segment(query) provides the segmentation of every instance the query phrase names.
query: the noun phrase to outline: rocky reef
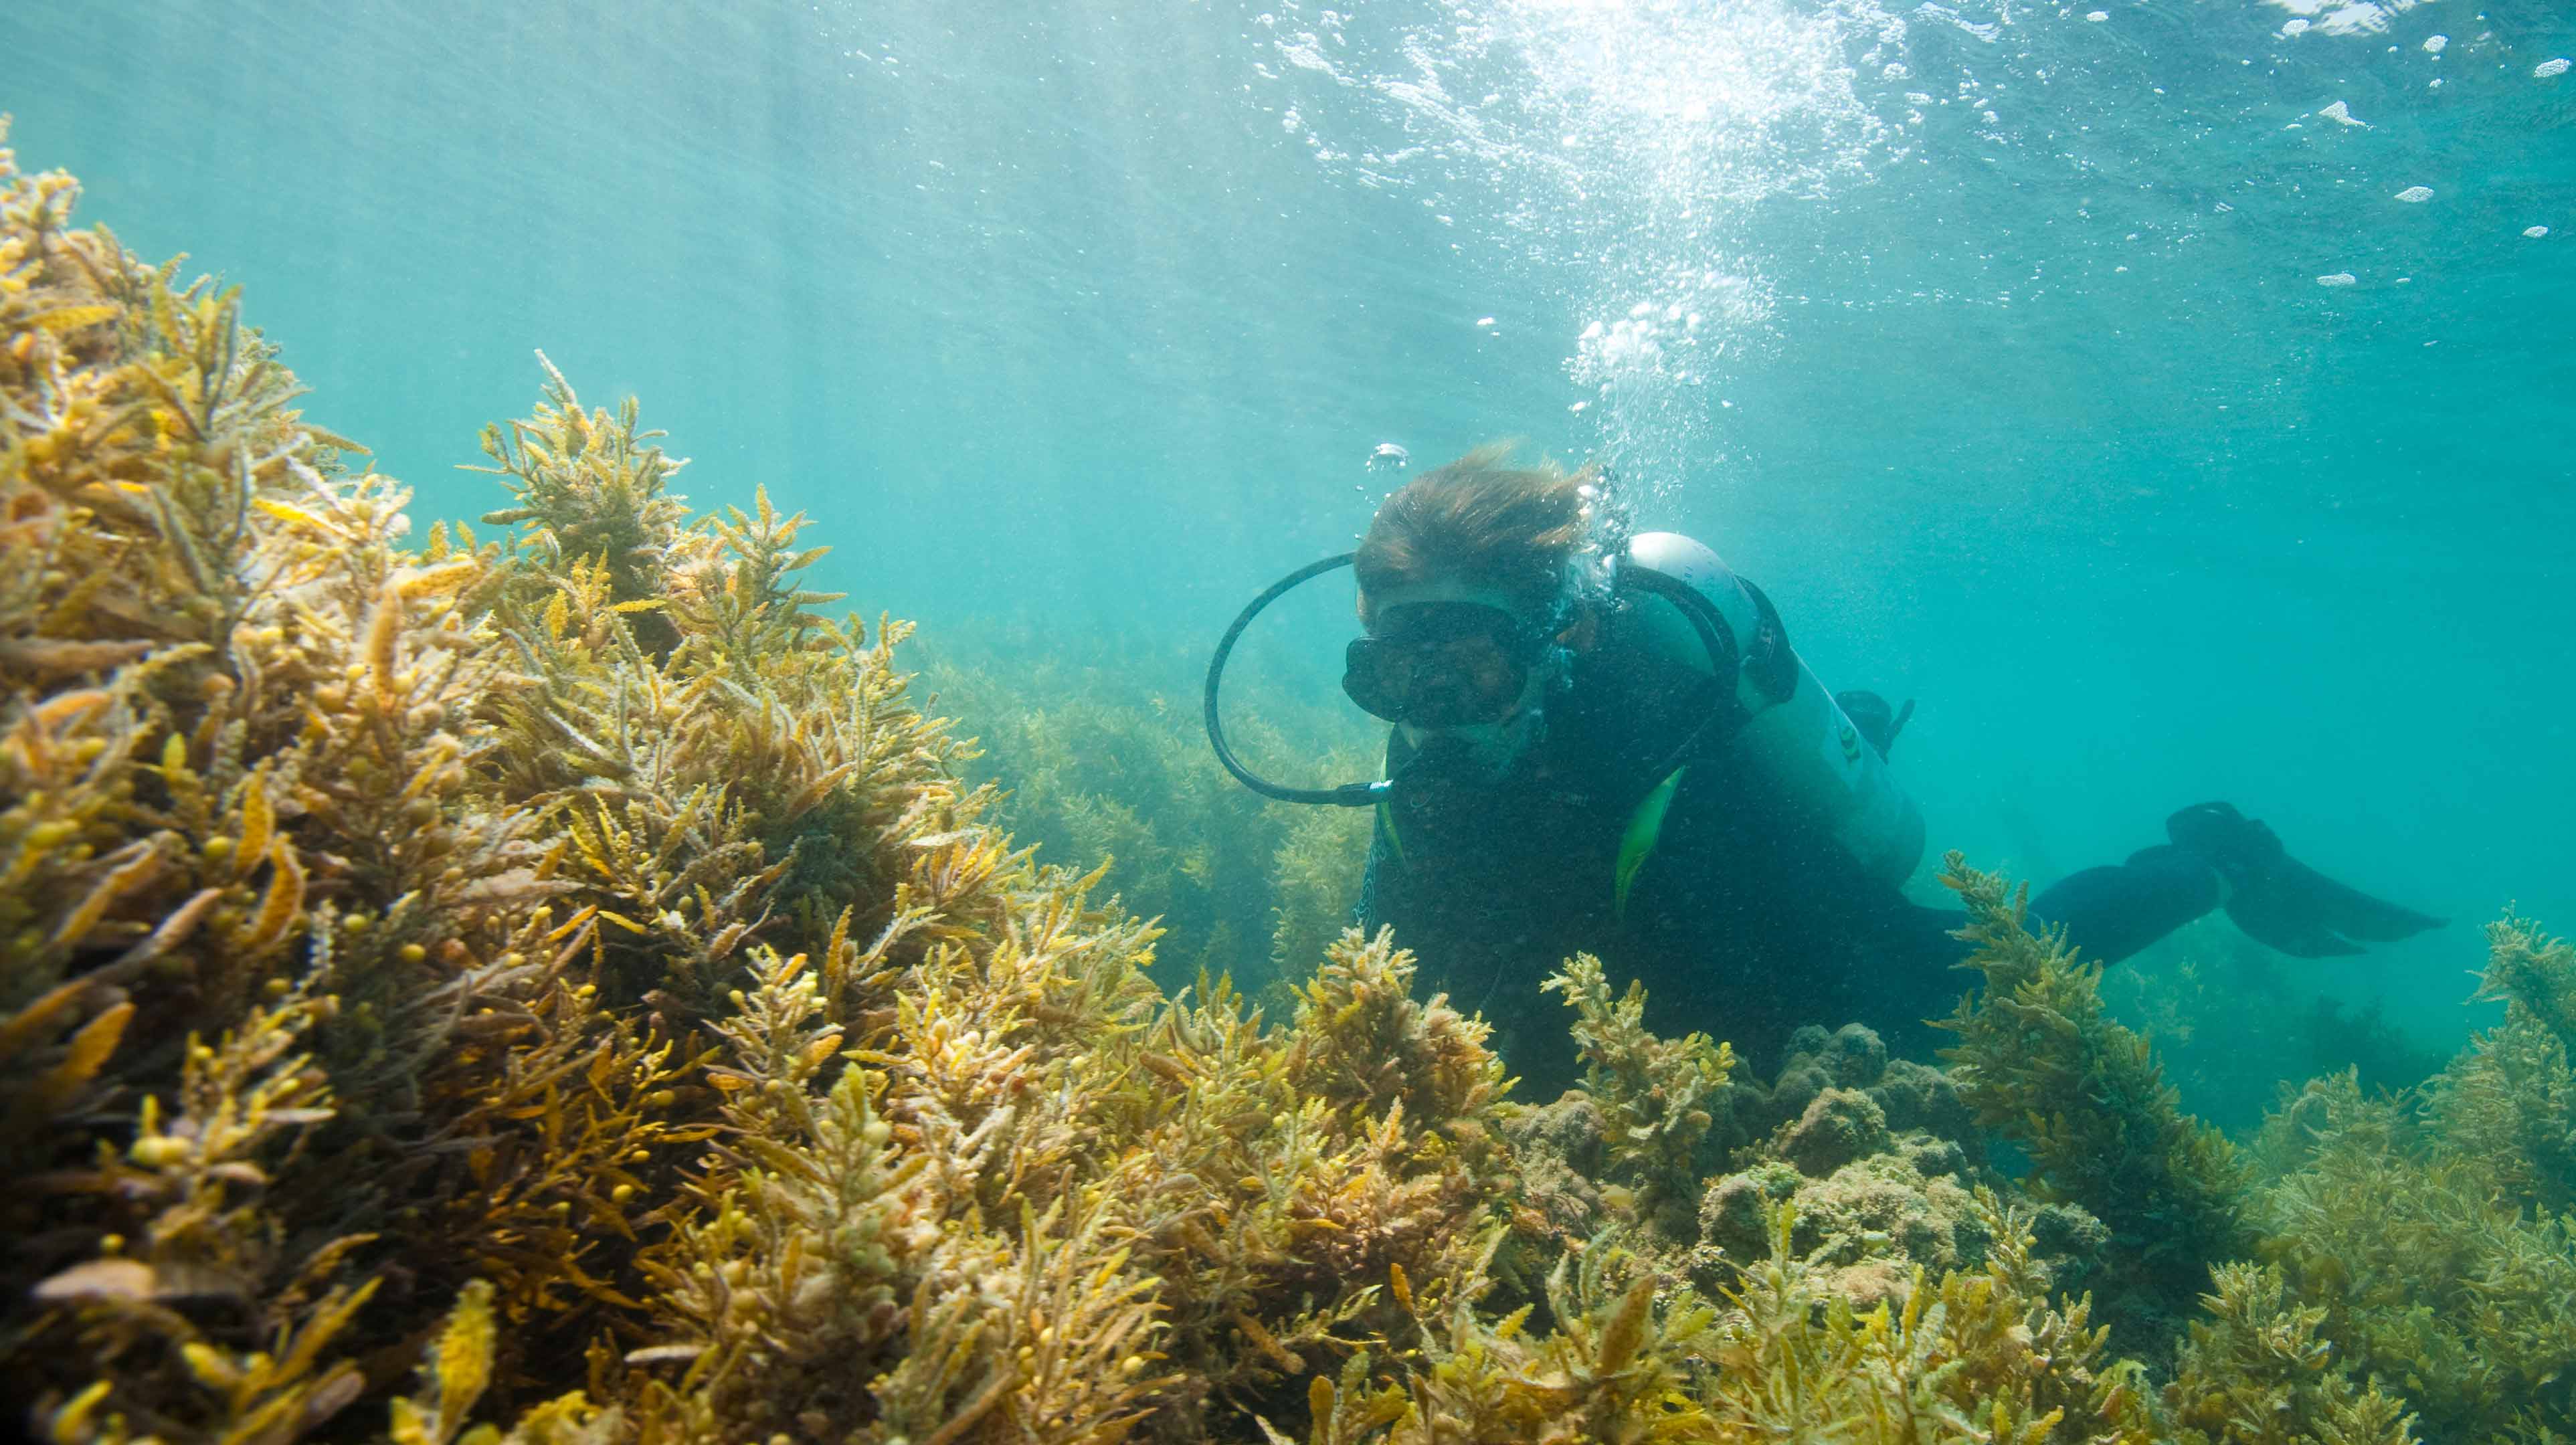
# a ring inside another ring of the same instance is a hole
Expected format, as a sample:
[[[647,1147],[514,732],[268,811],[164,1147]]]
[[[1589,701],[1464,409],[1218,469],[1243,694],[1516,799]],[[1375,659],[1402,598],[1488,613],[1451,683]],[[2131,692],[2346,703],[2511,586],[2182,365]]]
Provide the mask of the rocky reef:
[[[2414,1409],[2449,1437],[2567,1432],[2570,1134],[2571,954],[2522,924],[2499,929],[2487,984],[2514,1012],[2418,1096],[2317,1083],[2242,1150],[2180,1113],[2144,1043],[2103,1016],[2096,973],[2028,923],[2003,881],[1950,864],[1978,952],[1950,1070],[1890,1058],[1867,1029],[1811,1030],[1771,1082],[1744,1080],[1723,1042],[1649,1034],[1640,997],[1580,957],[1556,977],[1588,1077],[1560,1101],[1517,1102],[1482,1022],[1418,991],[1396,940],[1341,934],[1266,1014],[1214,973],[1155,980],[1156,929],[1103,899],[1100,877],[1015,844],[953,729],[913,701],[897,621],[834,616],[796,579],[822,552],[766,501],[694,513],[635,403],[589,409],[552,367],[533,414],[484,434],[497,510],[413,537],[404,490],[298,411],[295,380],[226,293],[71,223],[76,186],[0,159],[0,1160],[8,1167],[0,1396],[38,1438],[76,1442],[895,1442],[2114,1441],[2407,1441]]]

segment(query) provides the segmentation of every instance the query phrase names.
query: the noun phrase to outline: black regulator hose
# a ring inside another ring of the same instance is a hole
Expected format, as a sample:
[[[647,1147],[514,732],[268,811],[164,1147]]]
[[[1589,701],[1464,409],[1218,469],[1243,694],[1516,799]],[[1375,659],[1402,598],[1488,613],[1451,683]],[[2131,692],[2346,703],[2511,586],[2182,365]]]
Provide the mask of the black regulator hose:
[[[1234,646],[1256,616],[1281,596],[1312,578],[1351,564],[1356,554],[1347,552],[1303,566],[1268,587],[1238,614],[1213,652],[1204,687],[1204,718],[1206,730],[1218,761],[1243,785],[1261,795],[1285,802],[1314,805],[1373,807],[1390,788],[1385,780],[1351,783],[1324,789],[1299,789],[1276,784],[1251,772],[1234,755],[1225,738],[1220,718],[1219,691],[1223,673]]]

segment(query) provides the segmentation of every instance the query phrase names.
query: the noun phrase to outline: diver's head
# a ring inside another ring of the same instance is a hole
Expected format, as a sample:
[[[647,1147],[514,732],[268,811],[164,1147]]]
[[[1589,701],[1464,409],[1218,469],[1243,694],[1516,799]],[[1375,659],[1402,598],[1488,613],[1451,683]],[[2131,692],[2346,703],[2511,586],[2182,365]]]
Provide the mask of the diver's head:
[[[1487,446],[1410,481],[1382,503],[1355,557],[1359,617],[1368,635],[1350,644],[1344,688],[1362,708],[1396,723],[1409,743],[1468,772],[1495,778],[1509,771],[1544,734],[1546,701],[1566,676],[1572,653],[1590,646],[1608,577],[1606,558],[1616,550],[1615,516],[1591,467],[1570,473],[1550,460],[1526,469],[1508,466],[1510,447]]]

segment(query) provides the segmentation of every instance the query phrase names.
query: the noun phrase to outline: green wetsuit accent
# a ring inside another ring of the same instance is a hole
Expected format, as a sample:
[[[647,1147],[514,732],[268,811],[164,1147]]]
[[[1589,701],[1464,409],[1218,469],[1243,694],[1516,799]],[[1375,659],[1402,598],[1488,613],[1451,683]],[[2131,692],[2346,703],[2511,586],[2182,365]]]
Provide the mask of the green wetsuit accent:
[[[1673,769],[1633,810],[1622,836],[1614,874],[1613,919],[1624,923],[1625,908],[1637,874],[1654,852],[1666,814],[1683,773],[1687,770],[1687,765]]]
[[[1376,805],[1377,820],[1384,832],[1396,860],[1400,863],[1406,861],[1405,850],[1392,811],[1386,801],[1382,797]]]

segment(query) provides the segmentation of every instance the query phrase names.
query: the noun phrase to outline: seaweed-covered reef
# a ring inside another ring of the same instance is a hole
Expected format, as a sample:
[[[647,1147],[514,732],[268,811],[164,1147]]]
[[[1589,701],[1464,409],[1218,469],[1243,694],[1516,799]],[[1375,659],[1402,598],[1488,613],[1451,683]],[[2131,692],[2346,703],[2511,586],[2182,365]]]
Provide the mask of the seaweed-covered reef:
[[[403,490],[297,411],[294,380],[227,293],[70,223],[75,184],[0,155],[0,1156],[11,1176],[0,1287],[0,1394],[26,1429],[53,1441],[737,1442],[1479,1441],[2407,1441],[2412,1410],[2449,1431],[2565,1434],[2568,1129],[2571,954],[2519,924],[2498,930],[2488,984],[2514,1011],[2418,1097],[2316,1084],[2242,1150],[2182,1115],[2144,1043],[2103,1016],[2096,973],[2027,924],[2004,883],[1951,862],[1979,950],[1950,1071],[1888,1057],[1866,1030],[1812,1031],[1775,1080],[1747,1080],[1713,1037],[1656,1038],[1637,997],[1579,958],[1557,976],[1588,1079],[1560,1101],[1518,1103],[1481,1022],[1427,997],[1393,940],[1341,934],[1272,1018],[1215,974],[1154,982],[1155,929],[1003,834],[952,730],[911,701],[894,621],[830,617],[796,578],[821,552],[767,503],[693,514],[635,404],[592,410],[553,371],[531,416],[485,433],[498,510],[411,540]],[[1986,1161],[1985,1130],[2013,1138],[2032,1168],[2012,1179]]]
[[[1157,954],[1182,974],[1229,973],[1249,996],[1280,1005],[1348,922],[1357,901],[1372,815],[1363,809],[1281,809],[1238,785],[1216,762],[1197,721],[1196,678],[1167,658],[1049,635],[1043,640],[1014,631],[1004,645],[972,648],[945,639],[922,676],[981,754],[968,762],[964,775],[1004,790],[993,816],[1022,846],[1036,845],[1042,858],[1108,865],[1101,885],[1122,907],[1153,919],[1162,931]],[[1336,778],[1374,776],[1379,760],[1314,715],[1314,705],[1248,675],[1233,685],[1242,696],[1232,728],[1247,757],[1298,757],[1301,769]]]
[[[2105,974],[2102,987],[2114,1015],[2154,1039],[2161,1060],[2187,1107],[2234,1133],[2258,1126],[2281,1081],[2356,1070],[2362,1088],[2381,1093],[2420,1085],[2443,1065],[2442,1052],[2414,1042],[2387,1017],[2377,1000],[2353,1008],[2335,995],[2338,976],[2281,956],[2246,936],[2221,915],[2197,920]]]

